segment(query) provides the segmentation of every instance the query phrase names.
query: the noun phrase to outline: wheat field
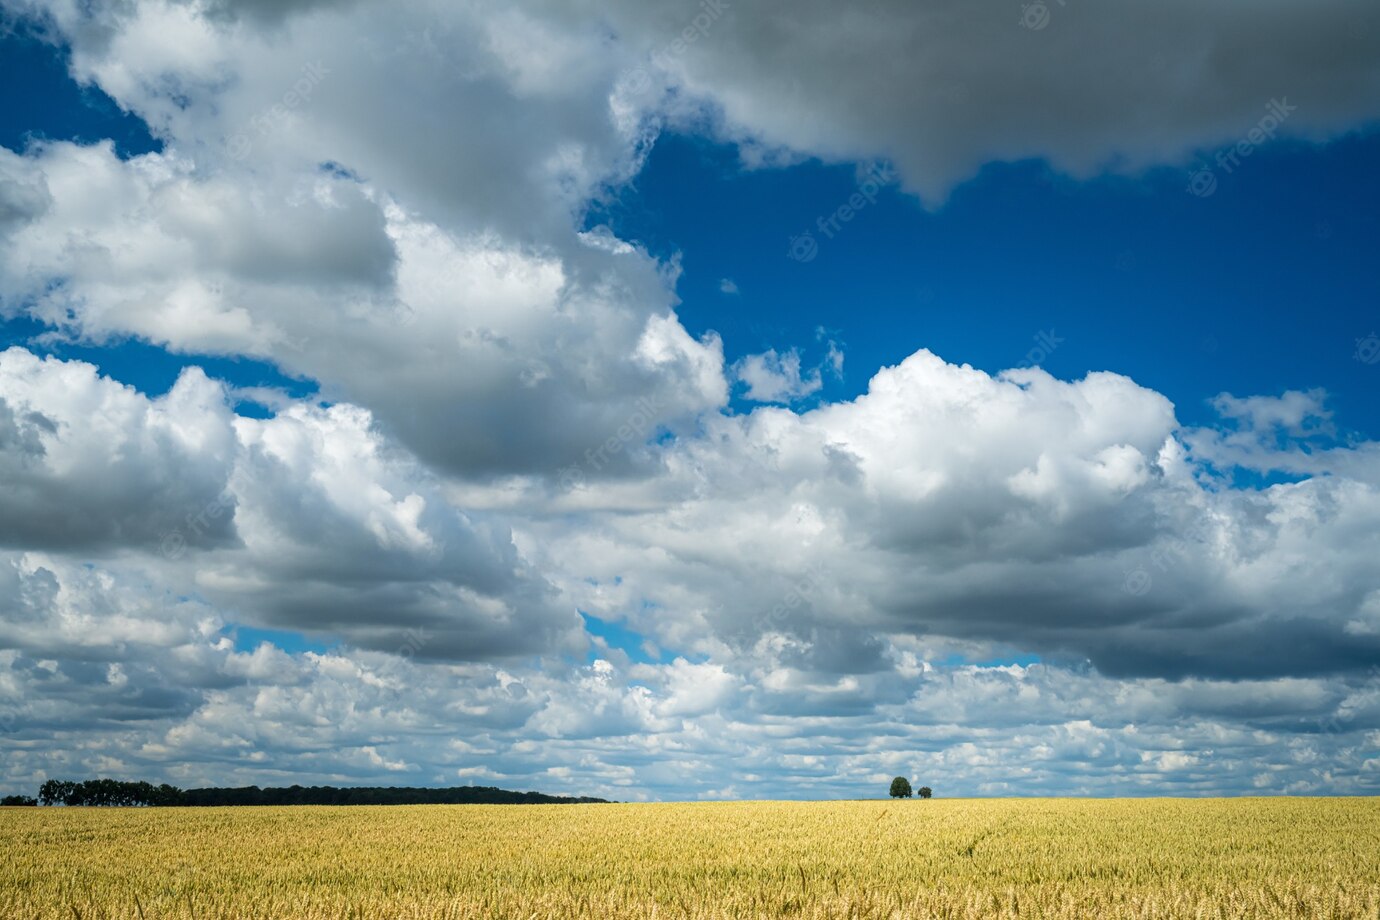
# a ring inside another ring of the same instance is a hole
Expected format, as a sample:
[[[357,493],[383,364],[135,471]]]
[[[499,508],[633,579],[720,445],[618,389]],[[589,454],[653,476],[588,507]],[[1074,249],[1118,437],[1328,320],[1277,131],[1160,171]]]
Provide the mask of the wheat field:
[[[513,806],[454,806],[143,809],[12,808],[0,810],[0,913],[5,918],[246,918],[565,918],[702,917],[917,918],[1380,917],[1380,799],[1222,799],[1218,800],[969,800]]]

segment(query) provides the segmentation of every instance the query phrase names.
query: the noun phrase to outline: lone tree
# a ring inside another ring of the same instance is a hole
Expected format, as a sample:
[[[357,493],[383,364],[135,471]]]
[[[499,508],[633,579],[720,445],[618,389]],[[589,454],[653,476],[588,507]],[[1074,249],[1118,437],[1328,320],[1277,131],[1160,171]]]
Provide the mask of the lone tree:
[[[912,789],[910,784],[905,777],[898,776],[892,780],[890,788],[890,796],[896,798],[912,796]]]
[[[928,799],[932,797],[932,789],[927,786],[922,786],[917,790],[917,794],[923,799]]]

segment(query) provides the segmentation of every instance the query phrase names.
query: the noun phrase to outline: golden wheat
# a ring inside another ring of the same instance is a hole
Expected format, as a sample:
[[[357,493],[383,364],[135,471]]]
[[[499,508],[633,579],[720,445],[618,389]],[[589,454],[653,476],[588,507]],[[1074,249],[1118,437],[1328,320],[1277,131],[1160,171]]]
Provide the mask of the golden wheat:
[[[1099,918],[1212,917],[1380,918],[1380,801],[1369,799],[1240,799],[1232,800],[985,800],[545,806],[462,806],[133,809],[13,808],[0,811],[0,918],[110,918],[340,918],[795,917],[818,918]]]

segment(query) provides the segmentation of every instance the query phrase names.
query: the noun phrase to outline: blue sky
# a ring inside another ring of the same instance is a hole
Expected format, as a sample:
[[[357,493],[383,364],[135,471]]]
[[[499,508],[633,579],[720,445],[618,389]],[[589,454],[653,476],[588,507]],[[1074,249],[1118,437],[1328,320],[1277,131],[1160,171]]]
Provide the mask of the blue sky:
[[[615,0],[586,22],[532,2],[431,12],[408,6],[136,2],[113,10],[0,0],[0,714],[4,792],[95,772],[191,785],[277,781],[443,785],[469,782],[636,799],[866,796],[899,772],[953,795],[1375,793],[1380,720],[1380,405],[1380,281],[1370,263],[1380,234],[1379,13],[1328,0],[1308,16],[1171,2],[1140,9],[1059,7],[1036,23],[1009,9],[877,0],[846,15],[820,0],[792,17],[750,8],[695,21],[697,7]]]
[[[1327,388],[1340,425],[1368,438],[1380,432],[1380,412],[1371,368],[1354,359],[1356,343],[1375,327],[1380,281],[1370,266],[1380,210],[1380,136],[1362,131],[1322,147],[1285,142],[1261,150],[1204,199],[1187,193],[1187,171],[1174,167],[1081,183],[1054,176],[1039,162],[992,165],[933,213],[893,187],[830,240],[814,227],[857,189],[855,168],[809,162],[783,170],[743,170],[734,148],[684,136],[661,137],[643,172],[606,213],[619,235],[642,242],[658,255],[682,254],[681,314],[693,332],[720,331],[730,358],[786,345],[823,359],[820,326],[848,344],[848,364],[843,381],[828,381],[822,398],[851,398],[864,390],[874,368],[897,363],[919,347],[993,373],[1020,364],[1051,329],[1060,342],[1038,363],[1065,379],[1097,370],[1116,370],[1169,396],[1187,424],[1211,421],[1209,399],[1221,392],[1272,394],[1288,389]],[[788,240],[807,229],[819,240],[819,256],[805,264],[788,258]],[[732,278],[741,293],[721,294],[720,279]]]
[[[33,140],[68,140],[91,143],[110,138],[123,155],[135,155],[159,149],[161,145],[150,135],[145,121],[123,109],[98,86],[80,83],[69,76],[70,49],[24,20],[11,21],[0,42],[0,84],[3,88],[4,120],[0,127],[0,144],[17,151]]]

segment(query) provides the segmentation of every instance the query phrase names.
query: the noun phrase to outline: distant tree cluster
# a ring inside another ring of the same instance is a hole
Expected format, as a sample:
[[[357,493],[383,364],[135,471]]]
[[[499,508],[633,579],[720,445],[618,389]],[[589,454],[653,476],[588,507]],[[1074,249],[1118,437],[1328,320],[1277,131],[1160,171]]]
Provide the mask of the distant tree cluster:
[[[891,782],[889,794],[892,798],[911,797],[913,793],[923,799],[928,799],[932,797],[932,789],[927,786],[923,786],[913,792],[910,782],[905,777],[897,776]]]
[[[490,787],[467,786],[450,788],[293,786],[284,788],[258,787],[180,789],[167,784],[156,786],[146,782],[123,782],[110,779],[97,779],[80,782],[49,780],[41,786],[37,800],[22,796],[9,796],[2,803],[9,805],[125,806],[141,807],[174,806],[349,805],[432,804],[549,804],[604,803],[608,800],[590,797],[561,797],[532,792],[516,792]]]
[[[36,806],[38,803],[34,797],[19,795],[8,795],[0,799],[0,806]]]
[[[96,779],[80,782],[49,780],[40,786],[38,800],[43,805],[61,804],[71,806],[167,806],[181,804],[182,791],[168,784],[155,786],[147,782],[124,782],[111,779]]]

